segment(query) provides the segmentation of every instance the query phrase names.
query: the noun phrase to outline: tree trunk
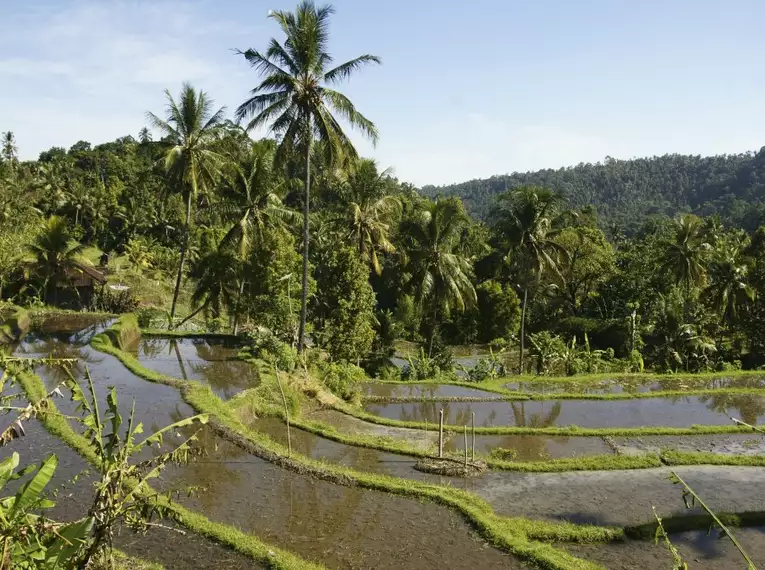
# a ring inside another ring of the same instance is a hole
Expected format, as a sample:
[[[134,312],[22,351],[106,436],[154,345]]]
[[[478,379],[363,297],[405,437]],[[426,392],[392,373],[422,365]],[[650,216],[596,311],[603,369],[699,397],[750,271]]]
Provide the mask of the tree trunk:
[[[241,299],[245,285],[245,280],[243,276],[239,287],[233,320],[232,332],[234,336],[238,334],[238,325]]]
[[[302,277],[301,308],[298,338],[298,353],[303,353],[305,346],[305,333],[307,314],[307,308],[309,256],[309,209],[310,187],[311,142],[311,136],[310,129],[307,129],[306,140],[306,158],[305,189],[303,215],[303,254]]]
[[[434,308],[432,318],[433,319],[432,324],[430,328],[430,335],[428,353],[428,358],[432,358],[432,353],[433,349],[434,339],[436,335],[437,323],[437,305],[434,305]]]
[[[175,316],[178,298],[182,281],[184,265],[189,242],[190,234],[191,208],[192,193],[190,189],[187,197],[186,210],[185,233],[182,242],[177,277],[173,297],[170,316],[170,328],[173,329],[173,320]]]
[[[519,365],[519,374],[523,374],[524,368],[524,358],[525,336],[525,327],[526,315],[528,296],[528,289],[526,286],[524,290],[522,312],[522,316],[520,334],[520,342]]]

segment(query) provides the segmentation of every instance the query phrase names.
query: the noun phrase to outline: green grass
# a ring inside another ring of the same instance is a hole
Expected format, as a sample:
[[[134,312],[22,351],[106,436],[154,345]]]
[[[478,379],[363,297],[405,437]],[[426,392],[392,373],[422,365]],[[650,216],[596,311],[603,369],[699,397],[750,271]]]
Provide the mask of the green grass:
[[[147,501],[154,501],[169,507],[173,512],[175,520],[190,530],[219,542],[263,564],[268,568],[279,570],[320,570],[324,567],[305,560],[289,552],[265,543],[255,536],[243,532],[231,526],[209,520],[205,516],[174,503],[169,503],[166,497],[157,494],[148,487],[144,494]],[[98,466],[98,457],[85,437],[75,432],[64,417],[58,414],[54,404],[51,401],[46,411],[40,414],[39,419],[47,430],[77,452],[94,466]],[[46,396],[44,384],[38,376],[22,370],[16,370],[12,373],[18,379],[31,403],[37,403]]]
[[[687,465],[716,465],[739,466],[765,467],[765,456],[761,455],[745,455],[717,454],[709,452],[685,452],[670,450],[666,450],[661,452],[661,458],[665,464],[674,466]]]
[[[234,412],[207,387],[194,382],[186,382],[159,374],[144,367],[131,355],[112,346],[102,338],[96,340],[93,347],[118,357],[131,372],[148,380],[182,388],[183,398],[195,411],[211,415],[210,424],[220,435],[255,455],[287,469],[339,484],[387,492],[420,500],[426,499],[456,510],[493,545],[543,568],[566,570],[596,569],[600,566],[576,558],[561,550],[537,541],[600,542],[610,541],[622,535],[622,529],[537,521],[514,517],[510,518],[497,515],[488,503],[473,494],[453,488],[357,471],[349,468],[295,454],[289,454],[287,448],[264,434],[250,429],[239,420]]]
[[[116,550],[112,552],[116,563],[116,570],[165,570],[161,564],[148,561],[138,558],[130,556],[118,550]],[[97,566],[92,570],[99,570]]]

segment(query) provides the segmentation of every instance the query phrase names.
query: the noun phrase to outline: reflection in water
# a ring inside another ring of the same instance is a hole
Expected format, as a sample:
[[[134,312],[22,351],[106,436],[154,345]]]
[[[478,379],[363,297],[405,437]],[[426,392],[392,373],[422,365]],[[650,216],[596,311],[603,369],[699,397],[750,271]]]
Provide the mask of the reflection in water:
[[[364,407],[368,412],[388,418],[400,420],[435,423],[439,417],[439,410],[443,409],[446,423],[452,425],[470,425],[471,413],[475,413],[476,426],[503,426],[538,427],[576,425],[584,427],[625,427],[658,426],[687,427],[693,425],[727,425],[731,423],[729,415],[736,411],[749,423],[755,424],[765,419],[765,398],[758,395],[737,394],[733,395],[720,394],[712,396],[682,396],[617,400],[553,400],[493,402],[453,402],[369,403]]]
[[[756,424],[761,417],[765,414],[765,397],[756,395],[744,394],[723,394],[704,395],[700,397],[700,401],[706,402],[710,410],[728,415],[733,415],[738,419],[750,424]],[[732,413],[736,410],[737,414]]]
[[[160,373],[177,378],[200,381],[210,385],[214,392],[224,399],[228,399],[240,391],[259,385],[258,371],[254,367],[236,358],[240,345],[234,342],[214,340],[191,339],[147,338],[141,340],[133,353],[144,366]]]

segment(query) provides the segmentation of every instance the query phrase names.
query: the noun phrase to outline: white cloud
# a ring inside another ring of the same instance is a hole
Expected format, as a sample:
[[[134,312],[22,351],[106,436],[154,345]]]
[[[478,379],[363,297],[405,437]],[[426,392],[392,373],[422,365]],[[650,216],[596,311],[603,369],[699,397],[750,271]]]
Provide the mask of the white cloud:
[[[236,104],[244,97],[254,77],[246,65],[227,51],[231,47],[248,45],[258,27],[220,18],[213,22],[193,4],[179,0],[152,2],[148,0],[106,2],[79,0],[72,3],[63,3],[47,11],[21,5],[8,15],[7,34],[0,36],[0,84],[5,86],[0,92],[0,132],[9,129],[16,133],[23,158],[31,158],[52,145],[68,146],[80,139],[97,143],[130,133],[136,134],[143,125],[146,110],[161,112],[165,103],[163,91],[167,88],[174,93],[185,80],[210,93],[218,105]]]

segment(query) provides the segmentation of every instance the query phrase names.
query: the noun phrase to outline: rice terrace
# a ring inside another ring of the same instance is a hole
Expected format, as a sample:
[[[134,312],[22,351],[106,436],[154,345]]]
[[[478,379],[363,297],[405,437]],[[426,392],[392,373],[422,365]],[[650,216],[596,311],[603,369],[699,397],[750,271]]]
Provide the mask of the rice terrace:
[[[405,77],[410,73],[400,54],[333,59],[366,39],[353,24],[371,9],[383,29],[393,7],[323,6],[308,0],[260,14],[250,45],[229,50],[224,66],[247,85],[231,112],[190,81],[167,80],[163,110],[139,111],[135,133],[101,144],[44,147],[37,158],[20,155],[21,122],[3,133],[0,160],[0,570],[364,569],[765,569],[765,151],[708,156],[677,154],[532,170],[455,184],[410,184],[372,156],[385,156],[386,122],[361,114],[382,96],[373,75],[390,65]],[[111,39],[89,25],[104,50],[118,43],[131,18],[169,9],[142,3],[3,9],[18,28],[33,20],[55,35],[53,15],[71,13],[117,26]],[[440,9],[411,6],[401,30],[430,25],[454,31],[476,25],[460,3],[444,2]],[[177,8],[166,32],[203,15],[210,29],[192,37],[205,47],[223,28],[211,5]],[[538,26],[536,11],[494,7]],[[384,92],[400,108],[418,92]],[[138,58],[144,18],[129,42]],[[634,13],[606,14],[625,26]],[[380,45],[380,31],[369,30],[369,44]],[[429,104],[449,97],[433,88]],[[160,73],[174,75],[171,56]],[[485,61],[472,71],[476,85]],[[495,57],[476,48],[475,58]]]

